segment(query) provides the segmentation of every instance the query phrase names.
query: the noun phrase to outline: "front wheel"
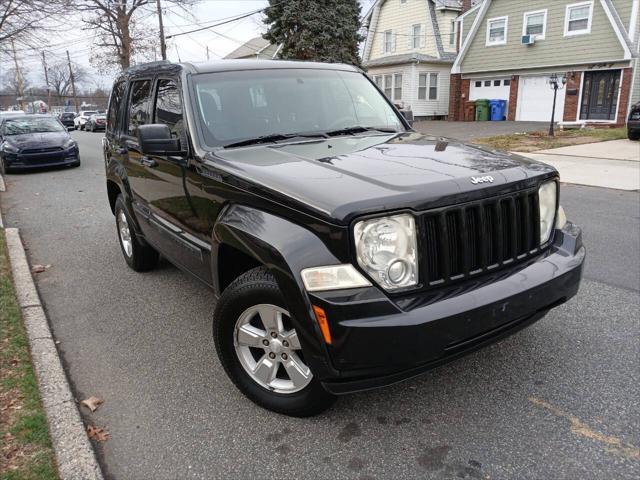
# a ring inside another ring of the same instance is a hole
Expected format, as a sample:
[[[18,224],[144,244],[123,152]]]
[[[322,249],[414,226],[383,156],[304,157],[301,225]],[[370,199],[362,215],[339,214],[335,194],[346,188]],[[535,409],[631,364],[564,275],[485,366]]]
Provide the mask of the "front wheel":
[[[239,390],[251,400],[264,408],[290,416],[305,417],[321,413],[334,403],[335,397],[324,390],[317,378],[313,374],[305,359],[304,353],[290,315],[286,309],[283,297],[273,276],[262,266],[242,275],[224,290],[214,312],[213,333],[217,354],[227,374]]]
[[[631,140],[640,140],[640,129],[636,130],[628,129],[628,139]]]
[[[3,175],[7,173],[7,170],[5,166],[4,159],[0,157],[0,175]]]
[[[141,242],[136,235],[132,226],[133,222],[126,210],[122,195],[120,194],[116,200],[115,205],[115,212],[118,237],[122,252],[129,267],[138,272],[148,271],[152,269],[157,265],[159,258],[158,252],[150,246]]]

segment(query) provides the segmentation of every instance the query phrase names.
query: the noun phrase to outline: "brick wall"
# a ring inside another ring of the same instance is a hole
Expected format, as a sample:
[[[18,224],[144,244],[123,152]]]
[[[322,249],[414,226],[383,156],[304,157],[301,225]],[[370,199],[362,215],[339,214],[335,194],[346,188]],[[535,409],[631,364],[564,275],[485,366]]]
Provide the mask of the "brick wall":
[[[462,79],[460,74],[452,74],[450,80],[449,112],[448,121],[464,121],[464,112],[465,104],[468,100],[470,92],[470,80],[466,79]]]
[[[632,84],[632,68],[626,68],[622,70],[622,74],[621,89],[620,93],[619,102],[618,115],[616,125],[619,126],[624,126],[626,122],[626,117],[629,104],[631,84]]]
[[[577,117],[578,109],[578,104],[580,97],[580,93],[582,72],[567,72],[567,82],[566,86],[564,112],[562,120],[566,122],[575,122]],[[575,95],[570,94],[571,89],[576,91]]]
[[[460,103],[460,98],[461,74],[451,74],[450,77],[449,109],[448,121],[459,121]]]
[[[519,84],[519,75],[515,75],[511,77],[508,109],[507,120],[512,121],[516,121],[517,104]]]

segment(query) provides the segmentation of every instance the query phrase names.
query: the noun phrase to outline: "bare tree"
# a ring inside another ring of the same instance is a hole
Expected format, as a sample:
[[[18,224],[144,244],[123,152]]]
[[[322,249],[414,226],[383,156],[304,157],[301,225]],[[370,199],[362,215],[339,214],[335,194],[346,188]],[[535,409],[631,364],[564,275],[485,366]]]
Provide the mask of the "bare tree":
[[[147,59],[152,58],[154,50],[159,41],[159,37],[155,30],[141,25],[145,18],[155,14],[156,0],[78,0],[72,5],[85,15],[83,19],[89,29],[93,30],[96,35],[92,65],[100,71],[110,70],[115,67],[123,69],[128,68],[136,58]],[[193,5],[198,0],[164,0],[165,4],[188,6]]]
[[[11,40],[20,45],[31,46],[43,39],[46,34],[57,27],[56,19],[63,12],[68,0],[0,0],[0,47],[4,52],[9,51]]]
[[[71,85],[71,76],[67,63],[62,62],[51,65],[47,70],[49,85],[57,99],[59,104],[63,96],[64,97],[70,95]],[[89,80],[89,73],[80,65],[75,64],[73,67],[74,80],[77,86]]]
[[[2,77],[3,84],[7,90],[13,93],[17,96],[21,95],[20,94],[20,90],[25,91],[32,87],[29,80],[29,76],[28,72],[24,69],[20,67],[19,74],[16,70],[14,66],[5,70],[4,71],[4,75]],[[23,82],[21,86],[19,85],[20,81]]]

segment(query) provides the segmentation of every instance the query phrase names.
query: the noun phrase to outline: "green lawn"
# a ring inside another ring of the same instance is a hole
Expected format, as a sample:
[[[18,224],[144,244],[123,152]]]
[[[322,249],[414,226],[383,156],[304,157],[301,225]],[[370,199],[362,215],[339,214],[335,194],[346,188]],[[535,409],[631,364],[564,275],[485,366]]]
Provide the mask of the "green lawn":
[[[612,128],[557,131],[556,136],[552,137],[548,136],[548,132],[535,132],[487,137],[475,139],[473,143],[501,150],[523,152],[530,152],[567,146],[613,140],[623,139],[627,137],[626,128]]]
[[[28,342],[13,287],[6,249],[4,230],[0,229],[0,448],[2,455],[0,459],[0,480],[58,479],[46,416],[40,401],[38,386],[31,363]]]

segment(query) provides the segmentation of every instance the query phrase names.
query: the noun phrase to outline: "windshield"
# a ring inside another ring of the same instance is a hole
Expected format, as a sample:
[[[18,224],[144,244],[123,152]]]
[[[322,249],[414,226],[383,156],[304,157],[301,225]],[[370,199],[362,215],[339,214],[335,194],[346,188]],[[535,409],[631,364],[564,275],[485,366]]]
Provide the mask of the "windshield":
[[[198,113],[203,127],[205,144],[212,147],[228,145],[261,136],[322,133],[353,127],[379,128],[404,131],[403,124],[386,100],[363,74],[355,72],[307,69],[273,69],[211,73],[195,75],[193,79],[196,94]]]
[[[8,119],[3,122],[3,134],[8,136],[32,133],[63,132],[67,130],[55,119],[48,117],[22,117],[20,118]]]

